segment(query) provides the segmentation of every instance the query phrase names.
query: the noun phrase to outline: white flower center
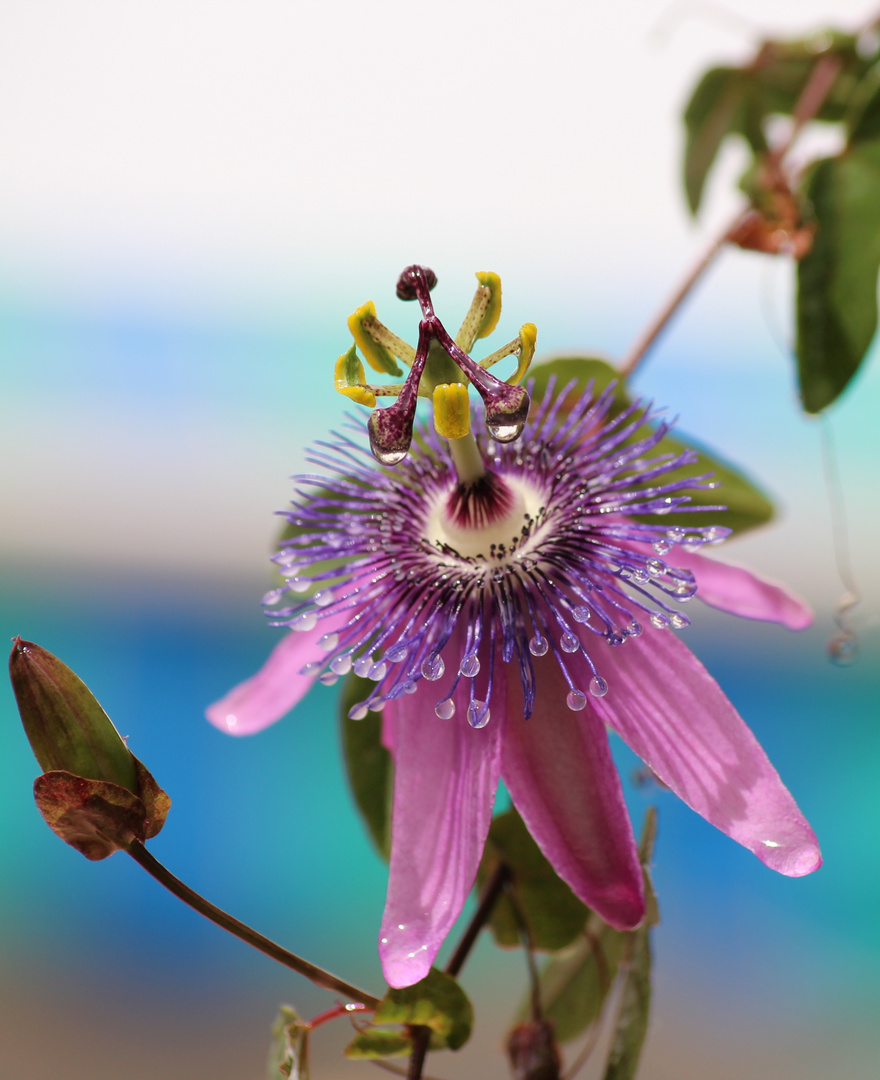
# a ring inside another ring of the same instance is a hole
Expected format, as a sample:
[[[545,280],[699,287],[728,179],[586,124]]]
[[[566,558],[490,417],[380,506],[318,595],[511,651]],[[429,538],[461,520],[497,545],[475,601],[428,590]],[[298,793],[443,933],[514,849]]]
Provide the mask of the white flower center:
[[[506,477],[500,481],[509,497],[509,506],[487,523],[475,524],[462,520],[462,516],[450,514],[449,507],[450,490],[442,494],[431,506],[425,520],[425,536],[433,546],[444,545],[451,547],[463,557],[489,557],[492,545],[499,549],[503,546],[509,551],[512,545],[521,544],[523,527],[536,521],[545,500],[539,489],[517,477]],[[485,521],[484,517],[478,513],[470,515],[472,520]]]

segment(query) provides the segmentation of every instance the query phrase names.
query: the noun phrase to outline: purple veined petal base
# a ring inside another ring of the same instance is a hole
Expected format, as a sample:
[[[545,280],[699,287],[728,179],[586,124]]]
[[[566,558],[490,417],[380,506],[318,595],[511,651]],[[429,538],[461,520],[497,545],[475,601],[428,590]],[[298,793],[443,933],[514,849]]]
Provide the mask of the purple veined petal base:
[[[517,809],[544,854],[577,896],[612,926],[630,930],[642,920],[645,910],[643,875],[617,769],[613,762],[604,725],[588,703],[584,710],[574,713],[564,703],[569,689],[554,658],[547,656],[535,662],[537,689],[535,711],[529,720],[522,719],[522,697],[517,677],[508,680],[508,714],[502,750],[502,775]]]
[[[500,772],[503,709],[481,730],[471,728],[465,718],[470,687],[468,680],[461,680],[455,692],[456,714],[446,721],[435,716],[434,707],[439,696],[436,684],[421,682],[416,693],[387,703],[383,717],[384,741],[393,746],[395,765],[391,862],[387,897],[378,940],[384,976],[393,988],[408,986],[425,977],[441,945],[459,915],[472,888],[489,829]]]
[[[595,658],[609,685],[607,696],[594,704],[599,714],[683,801],[777,872],[790,876],[801,876],[816,870],[822,862],[816,837],[760,745],[712,676],[672,632],[652,630],[620,647],[603,649]]]

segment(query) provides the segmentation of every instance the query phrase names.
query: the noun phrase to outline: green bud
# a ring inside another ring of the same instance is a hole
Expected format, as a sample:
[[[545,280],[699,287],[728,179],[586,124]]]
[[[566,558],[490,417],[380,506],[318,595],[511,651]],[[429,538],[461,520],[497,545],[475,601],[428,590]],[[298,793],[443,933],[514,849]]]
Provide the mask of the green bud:
[[[108,781],[139,795],[138,777],[133,757],[111,721],[88,688],[76,674],[56,657],[36,644],[16,638],[10,657],[10,677],[25,731],[36,758],[44,772],[63,770],[88,779]]]
[[[16,637],[10,659],[10,676],[26,735],[44,773],[35,781],[34,794],[38,810],[56,834],[91,860],[102,859],[120,849],[155,836],[163,826],[171,801],[142,763],[133,756],[90,690],[69,667],[39,646]]]

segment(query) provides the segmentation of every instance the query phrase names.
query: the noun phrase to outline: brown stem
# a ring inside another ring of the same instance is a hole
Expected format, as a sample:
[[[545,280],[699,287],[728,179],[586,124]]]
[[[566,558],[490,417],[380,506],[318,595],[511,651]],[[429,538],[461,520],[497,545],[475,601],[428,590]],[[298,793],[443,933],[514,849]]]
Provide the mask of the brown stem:
[[[407,1074],[407,1080],[422,1080],[422,1072],[430,1041],[431,1029],[424,1026],[412,1026],[410,1030],[413,1038],[413,1047],[411,1052]]]
[[[182,901],[214,923],[280,963],[303,975],[321,988],[333,991],[354,1002],[360,1003],[371,1009],[376,1009],[380,1003],[379,999],[340,979],[283,948],[220,909],[195,892],[172,874],[147,850],[141,842],[134,840],[126,850],[130,856],[161,884]]]
[[[739,211],[734,219],[712,242],[663,307],[648,326],[623,360],[618,370],[621,378],[626,379],[632,375],[693,288],[716,258],[731,234],[751,211]]]
[[[540,981],[534,954],[534,944],[532,935],[522,910],[516,890],[515,883],[511,878],[505,882],[505,892],[514,914],[515,919],[526,957],[530,986],[530,1000],[531,1020],[537,1022],[542,1020],[542,1007],[540,991]]]
[[[633,374],[693,288],[711,265],[734,231],[752,211],[748,208],[739,212],[735,219],[710,245],[622,361],[618,371],[625,380]],[[841,59],[832,55],[823,55],[817,60],[793,110],[793,124],[786,141],[770,153],[779,165],[789,152],[807,123],[815,118],[841,70]]]
[[[479,933],[487,921],[510,875],[509,868],[502,862],[498,866],[487,884],[481,897],[476,911],[445,969],[446,973],[454,977],[458,975]]]

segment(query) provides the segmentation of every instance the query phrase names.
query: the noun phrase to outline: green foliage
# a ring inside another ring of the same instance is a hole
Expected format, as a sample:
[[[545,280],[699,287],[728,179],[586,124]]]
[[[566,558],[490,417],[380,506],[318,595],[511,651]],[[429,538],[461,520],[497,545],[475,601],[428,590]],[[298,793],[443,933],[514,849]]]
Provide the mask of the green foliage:
[[[774,114],[793,115],[802,92],[821,57],[834,58],[841,67],[815,118],[822,121],[841,121],[847,116],[864,80],[870,76],[875,58],[859,55],[853,35],[829,31],[803,41],[765,43],[751,62],[741,67],[715,67],[705,73],[695,88],[684,112],[686,134],[683,175],[686,196],[692,213],[697,214],[707,177],[724,139],[735,134],[742,137],[756,157],[768,151],[764,130],[768,117]]]
[[[810,173],[806,191],[818,226],[812,249],[799,265],[797,297],[797,355],[800,392],[806,412],[817,413],[833,402],[849,383],[864,359],[877,327],[877,281],[880,268],[880,137],[855,140],[841,156],[820,160]],[[855,132],[870,130],[880,121],[880,108],[871,104],[871,114]]]
[[[349,1058],[374,1058],[408,1054],[412,1046],[411,1026],[428,1027],[431,1031],[430,1049],[460,1049],[469,1039],[473,1025],[473,1010],[469,1000],[455,979],[433,967],[424,979],[412,986],[399,989],[389,989],[375,1013],[371,1024],[357,1035],[345,1050]],[[383,1031],[382,1027],[389,1025],[403,1025],[403,1030]]]
[[[309,1080],[309,1067],[308,1060],[310,1027],[291,1007],[282,1005],[272,1029],[273,1040],[270,1049],[267,1073],[268,1080],[279,1080],[283,1077],[289,1080]]]
[[[570,944],[582,932],[590,911],[573,893],[567,884],[560,879],[531,836],[516,810],[511,810],[493,819],[477,880],[481,889],[502,860],[510,870],[518,908],[527,926],[533,947],[544,951],[556,951]],[[494,906],[489,923],[497,944],[503,947],[522,945],[518,920],[509,898],[503,894]]]
[[[708,451],[694,440],[680,434],[665,436],[653,450],[651,456],[670,454],[677,456],[687,449],[697,452],[698,459],[695,464],[681,466],[665,475],[664,482],[713,473],[712,479],[720,483],[720,487],[708,490],[700,489],[686,492],[693,507],[721,505],[727,509],[711,512],[675,511],[674,524],[683,526],[720,525],[741,533],[765,523],[773,517],[773,506],[767,497],[740,471]],[[535,396],[540,397],[546,390],[550,376],[555,374],[557,391],[574,379],[579,394],[584,393],[590,381],[594,380],[594,392],[598,393],[610,383],[617,381],[610,415],[617,415],[631,403],[618,372],[603,359],[588,358],[561,358],[533,367],[530,373],[535,379]],[[636,520],[657,524],[657,515],[635,515]],[[631,442],[648,435],[648,427],[642,427],[631,438]]]
[[[391,809],[393,789],[393,760],[381,741],[382,718],[380,713],[369,712],[363,720],[351,720],[347,715],[352,706],[370,696],[374,684],[351,673],[345,680],[339,706],[344,758],[353,796],[378,851],[386,860],[390,857],[391,841]]]
[[[645,877],[646,913],[643,923],[634,931],[621,931],[611,928],[594,913],[590,914],[585,927],[574,946],[551,959],[540,975],[540,996],[544,1019],[553,1022],[557,1040],[566,1042],[578,1037],[600,1018],[619,971],[625,971],[621,1002],[612,1049],[612,1056],[617,1053],[620,1061],[614,1068],[624,1069],[632,1061],[634,1069],[647,1027],[650,998],[650,952],[648,940],[649,931],[659,920],[657,904],[648,872],[656,836],[656,812],[652,806],[646,814],[639,851]],[[525,1003],[520,1010],[519,1020],[525,1019],[529,1010]],[[632,1074],[621,1071],[612,1075],[618,1080]]]

